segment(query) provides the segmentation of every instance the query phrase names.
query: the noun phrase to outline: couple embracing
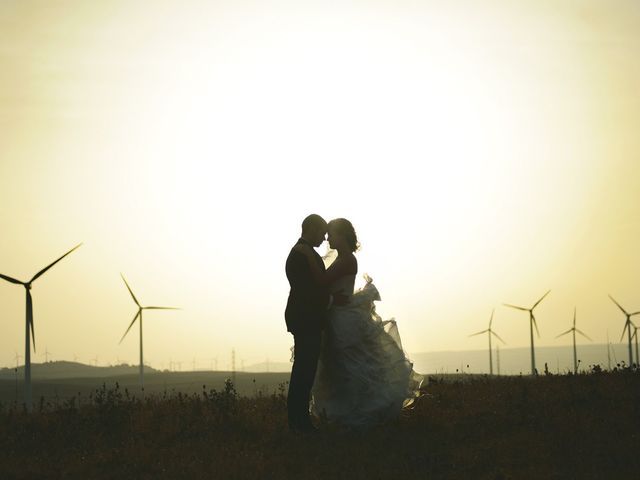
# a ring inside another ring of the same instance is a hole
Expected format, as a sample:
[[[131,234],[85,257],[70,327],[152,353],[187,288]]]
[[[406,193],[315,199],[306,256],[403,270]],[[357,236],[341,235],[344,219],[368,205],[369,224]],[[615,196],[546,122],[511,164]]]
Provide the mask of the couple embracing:
[[[366,286],[354,293],[354,284],[359,267],[354,253],[359,247],[353,224],[344,218],[335,219],[327,223],[320,215],[312,214],[303,220],[301,237],[292,249],[286,261],[286,274],[291,288],[285,312],[287,330],[294,335],[294,358],[287,400],[289,426],[292,431],[306,433],[316,431],[310,416],[324,417],[327,421],[352,428],[364,428],[376,425],[395,417],[418,396],[422,379],[413,369],[402,348],[395,320],[384,321],[376,314],[374,301],[381,299],[376,288],[368,276]],[[329,248],[338,252],[335,261],[326,269],[323,259],[314,249],[323,243],[328,233]]]

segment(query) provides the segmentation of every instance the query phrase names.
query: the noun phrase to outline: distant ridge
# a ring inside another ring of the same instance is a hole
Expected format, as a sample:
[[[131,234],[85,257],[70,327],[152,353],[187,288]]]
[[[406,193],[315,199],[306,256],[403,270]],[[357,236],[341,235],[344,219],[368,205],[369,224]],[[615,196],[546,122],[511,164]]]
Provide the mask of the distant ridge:
[[[488,351],[484,349],[473,350],[420,352],[407,354],[414,365],[414,370],[423,374],[446,373],[488,373]],[[104,378],[138,374],[138,366],[126,364],[107,366],[94,366],[72,361],[52,361],[44,363],[32,363],[32,378],[40,380],[50,380],[72,378]],[[573,353],[571,344],[561,346],[546,346],[536,347],[536,356],[539,360],[538,371],[542,375],[546,362],[550,373],[566,373],[573,370]],[[528,346],[516,348],[500,348],[500,374],[507,375],[530,374],[530,351]],[[590,365],[598,364],[604,369],[608,368],[607,348],[606,344],[578,344],[578,357],[581,371],[588,370]],[[241,373],[277,373],[290,372],[292,364],[288,362],[262,362],[246,366]],[[617,343],[611,345],[611,359],[612,367],[627,359],[627,347],[623,344]],[[0,379],[14,380],[16,375],[15,367],[0,368]],[[146,365],[144,373],[161,373],[162,371]],[[24,379],[24,366],[18,366],[18,379]],[[497,357],[494,350],[494,373],[497,373]]]
[[[33,379],[44,380],[48,380],[70,378],[101,378],[131,374],[135,374],[139,372],[138,366],[123,364],[112,366],[93,366],[71,361],[52,361],[44,363],[31,363],[31,374]],[[0,371],[0,379],[15,379],[15,368],[2,368]],[[18,374],[19,378],[24,378],[24,365],[18,367]],[[145,366],[145,371],[150,373],[159,371],[148,366]]]
[[[418,373],[428,374],[437,373],[489,373],[488,349],[481,350],[451,351],[439,351],[416,353],[408,355]],[[550,373],[573,371],[573,350],[570,344],[560,346],[544,346],[536,347],[536,365],[539,373],[543,375],[546,363]],[[504,375],[530,374],[530,347],[506,348],[500,346],[500,373]],[[599,364],[603,369],[608,369],[607,344],[578,344],[579,371],[589,370],[590,365]],[[627,345],[617,343],[611,345],[611,360],[612,368],[622,361],[627,361]],[[497,373],[497,355],[494,347],[494,373]]]

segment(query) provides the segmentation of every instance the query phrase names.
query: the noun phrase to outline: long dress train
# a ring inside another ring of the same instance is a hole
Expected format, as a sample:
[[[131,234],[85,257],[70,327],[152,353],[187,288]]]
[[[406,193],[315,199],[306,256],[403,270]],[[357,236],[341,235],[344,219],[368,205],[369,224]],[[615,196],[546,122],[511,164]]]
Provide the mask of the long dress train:
[[[403,407],[410,405],[418,395],[423,377],[414,372],[412,364],[403,351],[397,325],[394,319],[384,320],[376,313],[374,302],[380,299],[379,292],[369,277],[365,275],[366,285],[353,294],[347,306],[333,306],[328,313],[327,325],[323,334],[322,346],[315,383],[312,392],[312,413],[325,418],[329,421],[352,427],[364,427],[376,425],[398,416]],[[353,291],[355,276],[339,278],[340,285],[335,285],[331,290]]]

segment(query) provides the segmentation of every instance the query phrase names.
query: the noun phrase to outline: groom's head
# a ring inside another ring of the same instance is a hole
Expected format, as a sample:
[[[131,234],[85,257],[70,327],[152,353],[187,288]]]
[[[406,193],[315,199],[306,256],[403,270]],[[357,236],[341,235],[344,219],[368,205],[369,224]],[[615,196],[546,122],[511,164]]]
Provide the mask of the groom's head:
[[[325,239],[327,231],[327,222],[320,216],[316,214],[311,214],[304,219],[302,223],[302,238],[311,244],[316,247],[320,246]]]

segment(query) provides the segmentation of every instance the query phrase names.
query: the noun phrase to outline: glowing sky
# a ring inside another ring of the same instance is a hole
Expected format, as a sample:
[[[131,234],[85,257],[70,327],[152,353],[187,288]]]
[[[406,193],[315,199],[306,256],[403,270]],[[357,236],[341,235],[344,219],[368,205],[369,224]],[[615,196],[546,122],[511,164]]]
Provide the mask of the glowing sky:
[[[574,305],[578,311],[578,326],[598,342],[620,338],[624,317],[607,297],[609,292],[631,311],[640,310],[640,89],[640,4],[635,1],[364,1],[360,2],[228,1],[113,1],[107,2],[2,0],[0,10],[0,273],[25,279],[81,241],[85,244],[35,283],[33,289],[38,362],[47,347],[55,359],[137,362],[137,330],[117,345],[136,310],[118,274],[123,271],[141,302],[181,306],[178,312],[150,312],[145,319],[145,358],[156,367],[178,360],[206,368],[216,356],[222,369],[229,365],[231,347],[245,363],[287,360],[292,338],[285,331],[283,312],[288,290],[283,264],[305,214],[317,212],[329,219],[342,215],[352,220],[361,239],[360,266],[373,277],[382,295],[379,312],[396,318],[407,352],[484,348],[486,339],[466,336],[485,327],[495,306],[494,328],[512,347],[529,345],[526,315],[500,306],[502,302],[529,306],[550,288],[552,294],[539,306],[540,346],[570,343],[554,336],[570,327]],[[24,353],[24,288],[0,281],[0,365],[13,365],[15,352]]]

